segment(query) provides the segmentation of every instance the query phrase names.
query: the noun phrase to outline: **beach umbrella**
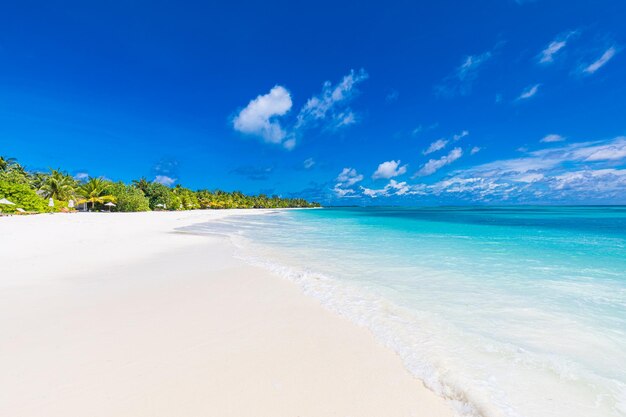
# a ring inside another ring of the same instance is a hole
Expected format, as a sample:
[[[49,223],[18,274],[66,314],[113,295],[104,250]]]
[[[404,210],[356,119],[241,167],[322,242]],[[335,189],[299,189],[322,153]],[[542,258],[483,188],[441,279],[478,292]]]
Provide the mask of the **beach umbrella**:
[[[5,198],[1,198],[3,199],[0,199],[0,204],[5,205],[14,205],[16,204],[12,202]]]
[[[49,198],[48,206],[50,207],[54,207],[54,202],[53,198]]]
[[[75,206],[74,200],[69,200],[68,204],[68,208],[74,208]]]
[[[105,204],[104,205],[109,207],[109,211],[111,211],[111,207],[115,207],[117,205],[111,202],[109,202]]]

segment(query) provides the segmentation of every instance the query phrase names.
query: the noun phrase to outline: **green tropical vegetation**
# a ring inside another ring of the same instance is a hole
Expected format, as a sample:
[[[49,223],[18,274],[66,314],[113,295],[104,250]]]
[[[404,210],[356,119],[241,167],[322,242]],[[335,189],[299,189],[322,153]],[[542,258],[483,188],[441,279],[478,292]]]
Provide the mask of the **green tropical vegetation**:
[[[48,172],[33,172],[26,170],[15,158],[0,157],[0,200],[5,199],[15,204],[0,204],[0,213],[28,212],[33,213],[68,211],[83,209],[94,211],[107,211],[130,212],[157,210],[229,209],[246,208],[298,208],[319,207],[319,203],[311,203],[301,198],[282,198],[278,196],[256,195],[247,195],[239,191],[227,192],[220,190],[192,190],[181,185],[170,187],[143,177],[126,184],[122,182],[114,182],[104,178],[89,178],[80,180],[59,169],[52,169]]]

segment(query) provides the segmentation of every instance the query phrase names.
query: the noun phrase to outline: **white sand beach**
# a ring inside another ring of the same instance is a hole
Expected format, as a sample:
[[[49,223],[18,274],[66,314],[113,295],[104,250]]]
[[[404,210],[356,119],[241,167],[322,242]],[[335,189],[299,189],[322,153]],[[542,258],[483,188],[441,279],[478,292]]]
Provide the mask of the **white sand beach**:
[[[448,405],[405,370],[398,356],[375,340],[370,332],[323,308],[317,301],[302,294],[294,284],[234,258],[228,239],[173,233],[174,228],[244,212],[240,211],[209,211],[18,216],[0,218],[0,416],[22,417],[263,416],[387,416],[453,416]]]

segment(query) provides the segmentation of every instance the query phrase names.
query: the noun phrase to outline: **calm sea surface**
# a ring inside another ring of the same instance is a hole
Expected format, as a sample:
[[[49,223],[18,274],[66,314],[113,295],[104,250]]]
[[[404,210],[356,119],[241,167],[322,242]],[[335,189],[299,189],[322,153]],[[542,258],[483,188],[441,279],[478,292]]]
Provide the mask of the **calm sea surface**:
[[[320,299],[325,305],[367,328],[402,357],[407,368],[437,393],[447,398],[460,415],[492,417],[626,416],[626,207],[447,207],[441,208],[341,208],[283,211],[269,214],[233,217],[217,222],[193,226],[194,232],[228,234],[237,245],[242,258],[272,270],[299,284],[306,292]]]

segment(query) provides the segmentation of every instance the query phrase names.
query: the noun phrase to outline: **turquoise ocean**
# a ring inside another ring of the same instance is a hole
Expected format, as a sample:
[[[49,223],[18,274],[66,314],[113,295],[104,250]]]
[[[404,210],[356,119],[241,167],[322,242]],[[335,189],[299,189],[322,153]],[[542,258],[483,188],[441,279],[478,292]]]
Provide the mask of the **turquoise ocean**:
[[[228,235],[236,245],[238,256],[297,283],[304,292],[319,299],[324,305],[366,328],[401,357],[406,367],[430,389],[448,400],[459,416],[505,417],[601,417],[626,416],[626,207],[527,207],[341,208],[277,211],[265,214],[236,216],[191,227],[192,232]]]

